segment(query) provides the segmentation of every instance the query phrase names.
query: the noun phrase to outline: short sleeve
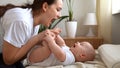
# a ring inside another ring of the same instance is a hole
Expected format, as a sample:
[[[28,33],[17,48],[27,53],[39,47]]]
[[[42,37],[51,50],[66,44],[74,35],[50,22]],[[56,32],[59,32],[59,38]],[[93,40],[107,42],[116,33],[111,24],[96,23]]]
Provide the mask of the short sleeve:
[[[10,25],[6,25],[7,27],[6,29],[4,26],[5,31],[4,40],[5,40],[16,47],[20,47],[19,48],[26,43],[31,36],[31,29],[29,29],[28,25],[23,21],[16,21],[12,22]]]
[[[66,59],[63,63],[63,65],[67,65],[72,64],[75,62],[75,59],[72,53],[69,51],[70,52],[66,52]]]

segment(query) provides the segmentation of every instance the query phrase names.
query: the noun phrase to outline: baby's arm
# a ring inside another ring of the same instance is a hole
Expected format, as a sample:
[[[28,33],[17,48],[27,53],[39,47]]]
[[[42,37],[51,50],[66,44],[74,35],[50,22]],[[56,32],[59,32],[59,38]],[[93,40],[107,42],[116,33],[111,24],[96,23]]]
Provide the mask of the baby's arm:
[[[28,59],[31,63],[35,63],[40,62],[44,60],[49,57],[49,56],[51,53],[51,52],[48,46],[47,47],[48,44],[44,41],[43,40],[42,45],[37,45],[39,46],[35,48],[35,50],[34,48],[30,54],[29,53]]]
[[[46,40],[51,51],[56,57],[57,59],[61,61],[65,61],[66,57],[66,55],[64,51],[62,49],[57,43],[56,45],[55,39],[49,34],[45,36],[47,37],[43,38]]]

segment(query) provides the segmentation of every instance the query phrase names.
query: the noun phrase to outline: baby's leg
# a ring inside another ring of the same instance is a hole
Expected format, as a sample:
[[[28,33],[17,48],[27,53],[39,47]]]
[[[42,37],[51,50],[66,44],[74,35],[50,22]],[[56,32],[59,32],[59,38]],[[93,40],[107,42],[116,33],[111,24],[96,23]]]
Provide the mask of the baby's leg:
[[[61,46],[65,45],[65,42],[63,38],[59,35],[58,34],[55,40],[58,45]]]
[[[40,62],[44,60],[50,56],[51,52],[48,46],[47,47],[48,44],[44,42],[43,43],[45,44],[39,45],[34,49],[32,50],[28,57],[28,60],[32,63]]]

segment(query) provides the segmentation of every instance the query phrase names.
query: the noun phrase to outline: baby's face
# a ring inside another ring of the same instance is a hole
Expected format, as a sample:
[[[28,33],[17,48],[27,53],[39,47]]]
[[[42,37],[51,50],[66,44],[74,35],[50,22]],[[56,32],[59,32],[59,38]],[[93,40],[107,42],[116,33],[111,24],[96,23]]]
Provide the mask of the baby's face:
[[[74,55],[77,61],[81,61],[85,59],[86,58],[85,54],[86,56],[86,50],[92,45],[87,42],[82,42],[80,43],[78,42],[74,44],[75,45],[70,48],[70,49]]]

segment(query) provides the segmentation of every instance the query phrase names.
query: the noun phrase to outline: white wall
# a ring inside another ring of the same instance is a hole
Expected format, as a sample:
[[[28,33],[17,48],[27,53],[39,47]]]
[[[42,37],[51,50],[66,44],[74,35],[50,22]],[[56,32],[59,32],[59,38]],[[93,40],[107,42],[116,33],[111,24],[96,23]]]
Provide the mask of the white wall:
[[[112,15],[112,43],[115,44],[120,44],[120,29],[119,31],[120,27],[120,13],[118,14]]]
[[[2,45],[1,47],[3,39],[2,40],[3,35],[2,37],[3,33],[2,35],[3,31],[2,33],[1,23],[0,26],[0,51],[1,53]]]
[[[11,3],[15,5],[21,5],[27,3],[27,0],[0,0],[0,5],[7,5],[5,4]]]
[[[77,31],[77,35],[75,36],[84,36],[86,32],[86,29],[83,25],[84,20],[85,16],[88,12],[95,12],[95,6],[96,8],[95,4],[96,6],[96,1],[94,0],[74,0],[74,4],[73,8],[74,12],[74,17],[76,21],[77,19],[78,24]],[[63,36],[66,36],[65,23],[64,21],[57,26],[59,27],[63,30],[62,31],[61,35]],[[67,15],[68,13],[67,12],[67,8],[66,1],[64,1],[64,7],[63,5],[62,15]]]
[[[120,27],[120,6],[119,8],[120,4],[120,0],[112,0],[112,15],[113,13],[112,18],[112,43],[115,44],[120,44],[120,29],[119,31]]]

